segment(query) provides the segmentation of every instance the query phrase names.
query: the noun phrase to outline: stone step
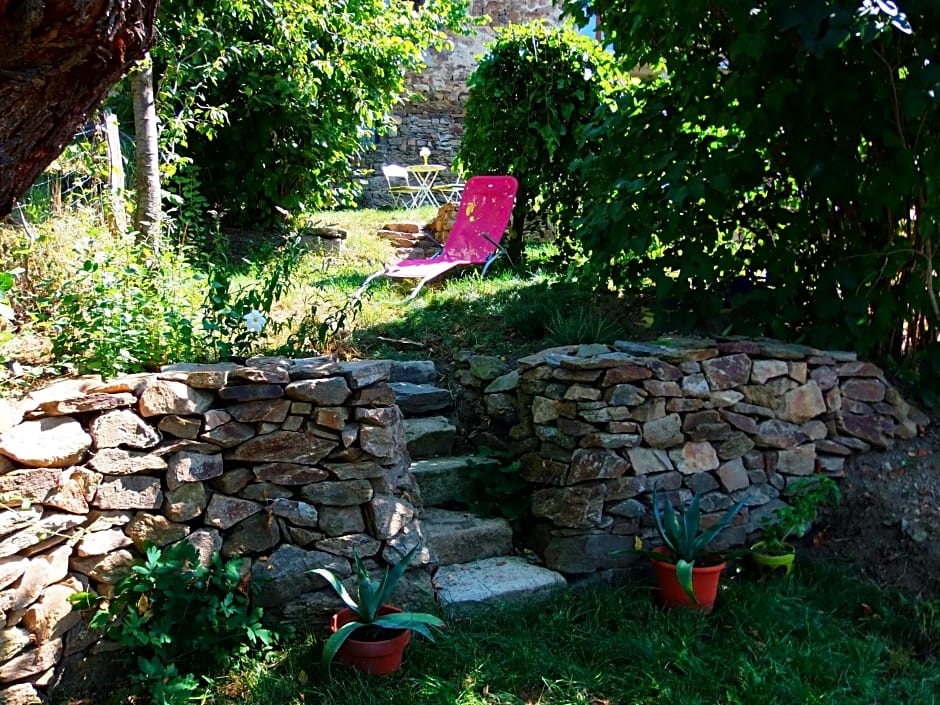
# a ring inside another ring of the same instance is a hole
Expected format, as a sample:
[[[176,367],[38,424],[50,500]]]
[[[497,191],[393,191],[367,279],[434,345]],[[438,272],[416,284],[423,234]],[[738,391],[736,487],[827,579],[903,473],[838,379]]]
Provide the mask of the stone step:
[[[449,455],[455,443],[457,428],[442,416],[404,419],[403,424],[408,452],[412,459],[422,459]]]
[[[397,404],[401,410],[404,417],[408,418],[450,411],[453,404],[453,398],[450,391],[435,386],[431,384],[418,384],[406,381],[390,382],[388,386],[392,389],[395,395]]]
[[[439,567],[433,581],[439,604],[448,614],[464,614],[482,609],[488,606],[536,601],[547,598],[558,591],[566,588],[567,583],[561,574],[543,567],[531,564],[525,558],[513,556],[497,556],[467,563]]]
[[[425,507],[438,507],[456,505],[468,506],[473,490],[473,482],[469,471],[472,466],[481,466],[495,469],[499,467],[500,461],[491,457],[475,455],[465,455],[424,459],[413,462],[410,468],[420,488],[422,502]]]
[[[484,518],[475,516],[467,512],[454,511],[435,508],[425,508],[420,515],[420,521],[427,546],[431,554],[431,564],[441,566],[458,564],[510,553],[512,549],[512,530],[507,521],[501,518]]]

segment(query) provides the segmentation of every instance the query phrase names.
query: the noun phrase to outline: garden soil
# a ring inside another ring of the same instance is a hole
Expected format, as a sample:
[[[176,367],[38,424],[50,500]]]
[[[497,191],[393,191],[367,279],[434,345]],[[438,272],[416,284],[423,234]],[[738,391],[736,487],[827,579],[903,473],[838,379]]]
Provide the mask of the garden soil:
[[[883,586],[898,589],[911,596],[929,599],[940,599],[940,420],[935,415],[931,425],[916,439],[895,443],[891,449],[857,456],[847,463],[845,477],[841,479],[842,501],[839,507],[822,513],[814,529],[803,541],[799,553],[813,559],[838,561],[847,564],[851,570]]]

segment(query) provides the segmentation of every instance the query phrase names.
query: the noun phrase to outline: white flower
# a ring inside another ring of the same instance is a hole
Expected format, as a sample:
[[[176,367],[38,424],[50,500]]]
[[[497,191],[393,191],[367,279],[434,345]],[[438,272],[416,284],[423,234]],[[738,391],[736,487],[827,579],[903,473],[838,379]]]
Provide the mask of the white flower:
[[[587,66],[584,70],[583,75],[585,81],[590,81],[593,76],[593,72],[591,68]]]
[[[247,314],[243,316],[246,328],[252,332],[261,332],[267,321],[266,317],[260,312],[256,310],[252,310]]]
[[[419,155],[423,158],[427,158],[430,156],[431,152],[429,148],[427,147],[422,147],[419,152]]]

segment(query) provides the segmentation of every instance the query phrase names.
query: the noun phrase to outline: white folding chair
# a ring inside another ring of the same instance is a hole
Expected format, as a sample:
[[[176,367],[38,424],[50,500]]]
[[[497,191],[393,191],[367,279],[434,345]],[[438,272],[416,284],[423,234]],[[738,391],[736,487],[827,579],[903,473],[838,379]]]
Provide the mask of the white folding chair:
[[[399,208],[404,206],[412,209],[417,207],[418,197],[422,190],[419,186],[411,185],[409,172],[402,166],[394,164],[390,165],[383,165],[382,169],[394,207]]]

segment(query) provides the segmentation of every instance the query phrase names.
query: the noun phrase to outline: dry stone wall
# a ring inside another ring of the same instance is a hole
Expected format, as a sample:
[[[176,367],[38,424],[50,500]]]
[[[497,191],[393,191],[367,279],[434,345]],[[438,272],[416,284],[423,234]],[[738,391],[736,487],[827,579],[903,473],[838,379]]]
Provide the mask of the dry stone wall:
[[[496,437],[509,437],[511,449],[521,456],[523,477],[531,484],[532,513],[538,521],[530,537],[549,567],[568,574],[583,574],[626,566],[634,557],[610,555],[610,550],[632,546],[636,537],[655,544],[656,535],[651,516],[651,493],[654,486],[678,503],[700,494],[704,511],[717,516],[741,498],[746,502],[734,525],[721,536],[725,545],[742,545],[759,529],[761,521],[783,503],[789,483],[822,472],[839,478],[850,455],[890,445],[895,438],[912,438],[928,418],[904,401],[876,365],[858,360],[854,353],[827,351],[770,341],[722,340],[674,341],[668,346],[627,343],[561,347],[523,358],[513,369],[496,359],[467,357],[461,380],[477,389]]]
[[[165,545],[188,539],[206,560],[213,552],[245,558],[253,580],[263,581],[262,605],[297,620],[333,609],[338,603],[322,581],[304,572],[324,565],[342,575],[350,575],[353,549],[376,565],[397,561],[418,539],[412,497],[415,493],[401,416],[388,382],[391,365],[388,361],[337,362],[329,358],[294,360],[264,357],[244,364],[172,365],[155,375],[138,375],[108,382],[87,378],[63,381],[20,400],[0,405],[0,702],[35,703],[38,692],[61,678],[63,661],[82,659],[101,647],[69,606],[68,596],[88,587],[106,595],[125,574],[146,544]]]

